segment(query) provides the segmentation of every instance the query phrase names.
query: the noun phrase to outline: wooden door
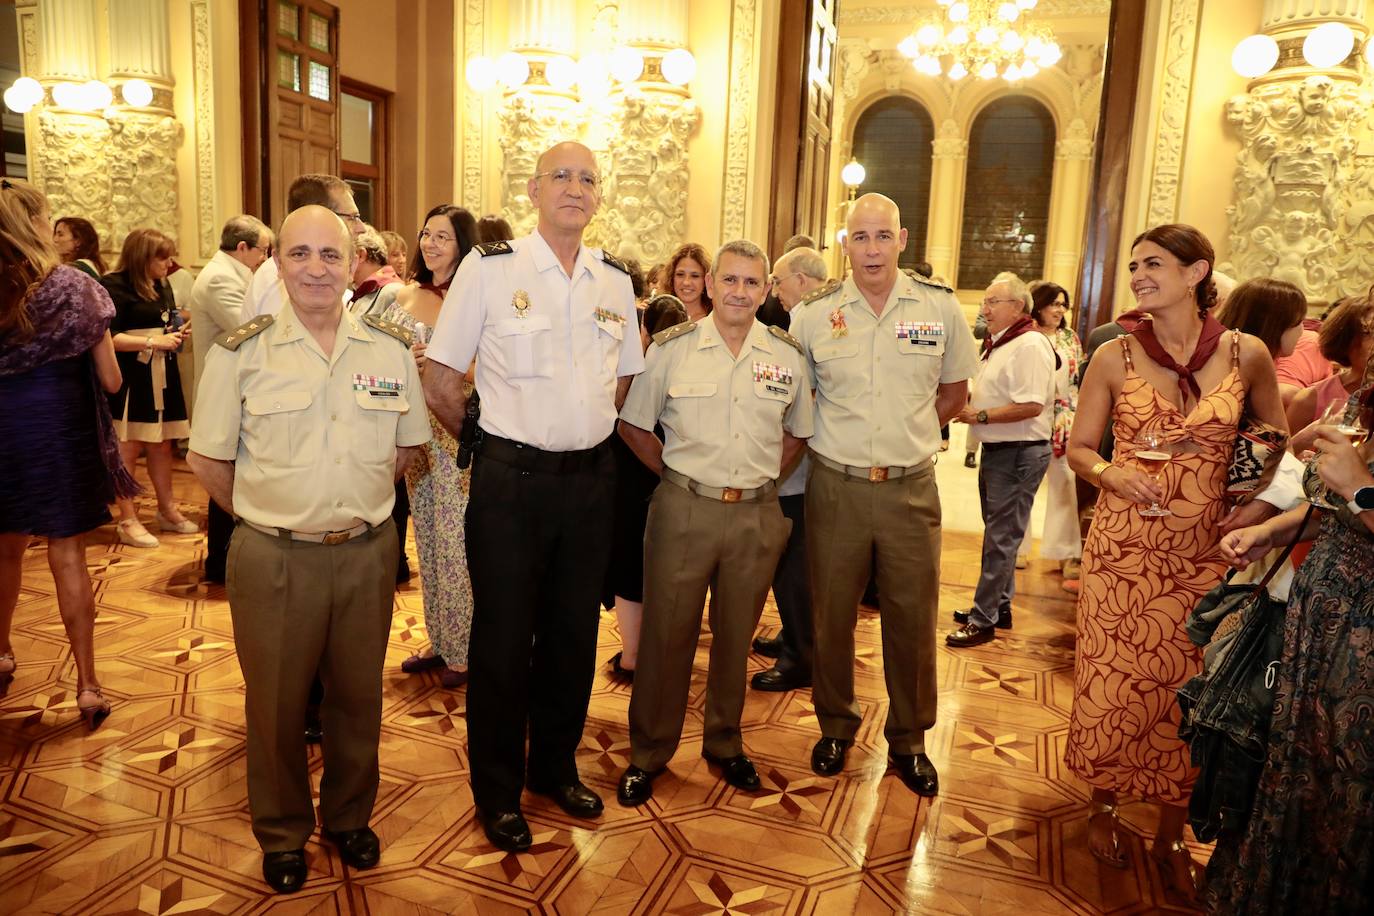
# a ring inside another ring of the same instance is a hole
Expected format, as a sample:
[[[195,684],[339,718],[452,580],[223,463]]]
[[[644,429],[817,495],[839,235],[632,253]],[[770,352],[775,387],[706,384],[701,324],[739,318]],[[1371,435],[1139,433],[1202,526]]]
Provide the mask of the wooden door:
[[[339,82],[337,49],[339,18],[338,8],[322,0],[240,0],[244,99],[245,209],[275,226],[285,214],[287,188],[295,177],[309,173],[339,174]]]

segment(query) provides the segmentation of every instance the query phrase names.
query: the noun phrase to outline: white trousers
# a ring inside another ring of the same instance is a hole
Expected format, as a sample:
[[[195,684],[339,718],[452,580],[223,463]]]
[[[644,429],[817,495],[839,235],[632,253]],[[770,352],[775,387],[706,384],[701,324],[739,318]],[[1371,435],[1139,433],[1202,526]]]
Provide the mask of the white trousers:
[[[1047,500],[1043,531],[1040,547],[1041,559],[1058,560],[1073,558],[1081,558],[1082,550],[1076,488],[1076,476],[1068,466],[1067,455],[1051,458],[1045,477],[1045,493]]]

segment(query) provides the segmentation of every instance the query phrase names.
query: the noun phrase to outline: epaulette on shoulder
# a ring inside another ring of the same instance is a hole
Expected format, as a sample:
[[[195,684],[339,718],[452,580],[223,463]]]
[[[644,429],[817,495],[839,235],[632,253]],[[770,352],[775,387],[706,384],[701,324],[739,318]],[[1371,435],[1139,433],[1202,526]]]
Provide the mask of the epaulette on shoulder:
[[[652,338],[653,342],[661,347],[671,341],[694,332],[697,328],[697,321],[687,321],[656,333]]]
[[[843,285],[842,281],[836,279],[832,279],[806,296],[798,303],[797,307],[803,306],[833,293]]]
[[[769,326],[769,332],[776,337],[793,347],[802,353],[802,347],[799,341],[787,332],[776,326]]]
[[[630,268],[625,263],[609,253],[603,250],[602,255],[602,261],[627,275],[631,274]]]
[[[365,324],[372,328],[398,340],[409,348],[413,341],[413,334],[403,326],[372,315],[367,315],[362,319]]]
[[[948,293],[953,293],[952,289],[929,278],[923,276],[912,269],[904,267],[903,272],[914,281],[919,284],[924,286]]]
[[[232,351],[236,351],[243,342],[257,335],[270,326],[274,321],[274,316],[266,314],[256,317],[242,324],[236,328],[220,335],[215,340],[216,344]]]
[[[481,256],[503,255],[513,253],[514,249],[508,241],[501,240],[492,242],[479,244],[474,246]]]

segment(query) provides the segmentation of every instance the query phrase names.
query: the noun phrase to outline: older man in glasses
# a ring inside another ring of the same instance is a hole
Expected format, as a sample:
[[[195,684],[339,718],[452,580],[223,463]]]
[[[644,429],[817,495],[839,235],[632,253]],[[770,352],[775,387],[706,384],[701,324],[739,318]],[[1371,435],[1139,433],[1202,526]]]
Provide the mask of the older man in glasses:
[[[600,204],[602,187],[596,161],[585,145],[565,141],[544,152],[526,189],[539,214],[536,230],[527,237],[477,246],[459,265],[427,353],[424,383],[430,409],[455,435],[462,435],[466,403],[461,380],[474,359],[482,405],[466,521],[468,562],[474,597],[467,712],[472,790],[480,822],[493,845],[510,852],[528,849],[533,839],[520,807],[522,788],[547,795],[573,817],[599,817],[603,801],[582,783],[575,764],[594,676],[600,595],[612,537],[615,462],[609,441],[631,377],[644,369],[631,280],[626,266],[609,254],[583,245],[583,232]]]

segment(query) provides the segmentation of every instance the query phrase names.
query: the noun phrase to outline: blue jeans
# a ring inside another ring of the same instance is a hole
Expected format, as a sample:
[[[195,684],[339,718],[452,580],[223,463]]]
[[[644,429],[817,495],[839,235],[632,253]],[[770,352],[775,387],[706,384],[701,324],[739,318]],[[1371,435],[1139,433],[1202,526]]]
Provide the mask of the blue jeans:
[[[1047,442],[1032,444],[984,443],[982,460],[979,467],[979,491],[984,526],[981,571],[969,617],[969,621],[982,627],[993,627],[1003,613],[1010,613],[1014,590],[1015,558],[1027,530],[1035,494],[1045,474],[1052,456],[1052,446]]]

